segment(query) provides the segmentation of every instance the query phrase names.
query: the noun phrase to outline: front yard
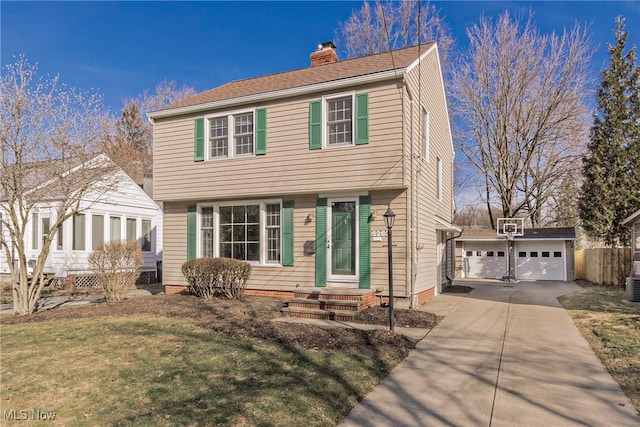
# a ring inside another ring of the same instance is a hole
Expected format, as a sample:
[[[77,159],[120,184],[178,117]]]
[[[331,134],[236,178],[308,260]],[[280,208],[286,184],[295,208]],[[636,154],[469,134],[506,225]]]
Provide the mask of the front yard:
[[[621,288],[605,287],[587,287],[581,291],[561,297],[560,301],[572,318],[586,340],[615,380],[620,385],[640,414],[640,304],[626,301],[624,292]]]
[[[282,301],[268,298],[246,298],[241,302],[220,300],[208,303],[194,297],[174,295],[132,298],[117,304],[93,304],[85,307],[47,311],[24,317],[2,316],[1,340],[2,344],[1,386],[3,426],[12,412],[17,416],[56,413],[52,425],[288,425],[331,426],[339,422],[415,345],[414,340],[382,331],[333,329],[270,322],[278,313]],[[420,312],[423,317],[421,326],[433,327],[438,319],[429,313]]]

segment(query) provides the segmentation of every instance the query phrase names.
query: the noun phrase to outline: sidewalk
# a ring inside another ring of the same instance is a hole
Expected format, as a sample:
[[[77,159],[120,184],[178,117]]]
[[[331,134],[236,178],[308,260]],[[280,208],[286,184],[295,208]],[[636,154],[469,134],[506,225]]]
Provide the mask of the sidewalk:
[[[447,316],[426,336],[403,362],[350,413],[340,426],[527,426],[640,426],[640,419],[632,405],[592,351],[557,300],[558,296],[581,289],[574,284],[558,282],[531,283],[522,282],[508,287],[498,283],[473,283],[474,290],[467,296],[451,294],[441,295],[427,303],[422,309]]]
[[[44,297],[39,299],[36,305],[36,310],[38,311],[70,306],[104,302],[105,300],[104,296],[100,295],[78,295],[74,296],[64,295],[62,296]],[[140,296],[153,295],[151,294],[156,293],[146,289],[133,289],[126,293],[125,298],[130,298]],[[0,304],[0,314],[9,313],[13,311],[13,304]]]

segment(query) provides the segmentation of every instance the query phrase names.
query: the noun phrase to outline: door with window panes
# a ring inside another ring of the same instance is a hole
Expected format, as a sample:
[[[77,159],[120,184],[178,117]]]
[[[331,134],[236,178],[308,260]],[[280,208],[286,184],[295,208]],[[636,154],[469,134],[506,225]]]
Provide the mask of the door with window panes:
[[[330,281],[334,281],[341,282],[342,285],[347,286],[351,283],[357,286],[358,275],[357,274],[357,242],[358,238],[357,233],[357,202],[354,200],[347,200],[338,199],[329,201],[329,221],[327,222],[328,228],[328,243],[329,249],[327,252],[328,256],[327,265],[329,274],[328,277]]]

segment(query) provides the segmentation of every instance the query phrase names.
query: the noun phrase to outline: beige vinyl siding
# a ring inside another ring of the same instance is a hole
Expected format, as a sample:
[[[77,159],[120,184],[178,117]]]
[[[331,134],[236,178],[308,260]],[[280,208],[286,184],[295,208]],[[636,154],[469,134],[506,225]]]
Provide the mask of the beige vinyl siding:
[[[416,215],[413,239],[416,243],[412,260],[416,263],[415,278],[415,292],[418,293],[438,285],[437,254],[437,245],[441,246],[442,263],[444,264],[446,238],[437,227],[436,216],[448,222],[453,221],[453,150],[445,100],[441,84],[441,77],[435,53],[434,51],[424,58],[420,65],[412,69],[405,78],[413,99],[404,101],[407,109],[405,148],[409,157],[413,158],[413,175],[410,162],[406,162],[407,171],[406,175],[408,184],[416,183],[409,195],[410,199],[407,209]],[[423,145],[424,138],[423,107],[430,115],[429,138],[429,161],[424,160]],[[439,157],[442,163],[442,199],[437,199],[437,161]],[[441,282],[446,281],[445,265],[441,265]],[[422,78],[419,86],[418,77]]]
[[[396,215],[395,224],[392,230],[393,236],[393,263],[394,297],[407,297],[409,293],[408,270],[407,210],[406,212],[407,191],[390,190],[371,192],[373,220],[371,224],[371,231],[387,231],[383,215],[390,203],[391,209]],[[382,295],[388,295],[388,254],[387,237],[383,237],[381,241],[371,240],[371,290],[382,289]]]
[[[194,119],[203,115],[187,115],[176,118],[158,119],[154,127],[154,199],[162,201],[187,200],[197,200],[204,194],[215,199],[274,195],[303,194],[311,189],[318,192],[378,188],[398,188],[402,186],[401,147],[402,130],[400,92],[396,85],[389,83],[359,87],[356,93],[369,93],[369,144],[309,151],[308,132],[308,113],[310,101],[320,99],[322,95],[331,95],[331,92],[277,101],[264,105],[250,106],[267,109],[267,155],[193,162]]]
[[[306,255],[303,250],[306,241],[315,241],[315,218],[305,224],[308,215],[315,213],[317,194],[292,197],[294,204],[294,267],[264,266],[252,265],[252,274],[246,287],[257,290],[291,290],[297,286],[315,286],[315,255]],[[407,273],[406,207],[406,191],[390,190],[371,193],[373,218],[371,225],[372,232],[386,230],[383,215],[389,203],[396,214],[396,222],[393,229],[394,281],[394,296],[403,297],[407,295],[408,289],[406,277]],[[186,219],[187,203],[166,203],[165,207],[163,271],[165,285],[186,285],[180,267],[186,260]],[[388,264],[387,241],[386,237],[381,240],[371,242],[371,289],[381,289],[384,295],[388,295]],[[210,200],[203,200],[198,203],[212,202]]]
[[[186,285],[181,269],[184,262],[186,262],[187,246],[187,207],[188,203],[183,202],[179,203],[165,203],[163,207],[164,212],[163,219],[163,281],[164,285]]]
[[[313,255],[305,255],[303,250],[305,241],[315,240],[315,222],[304,224],[308,214],[315,212],[316,195],[305,195],[291,198],[294,202],[294,267],[267,266],[253,265],[251,276],[247,284],[248,289],[281,290],[290,290],[298,286],[314,286],[315,259]],[[184,203],[165,203],[164,227],[163,281],[165,285],[186,285],[181,269],[182,265],[186,260],[187,248],[187,204],[199,203],[222,202],[219,200],[202,199],[196,202]]]

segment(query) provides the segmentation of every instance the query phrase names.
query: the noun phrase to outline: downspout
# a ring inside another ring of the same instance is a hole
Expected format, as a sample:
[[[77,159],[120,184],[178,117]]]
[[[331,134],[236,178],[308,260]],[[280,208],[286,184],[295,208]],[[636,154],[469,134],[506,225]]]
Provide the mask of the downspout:
[[[413,128],[413,101],[405,77],[404,85],[407,89],[407,93],[409,102],[409,112],[410,116],[408,138],[410,146],[410,177],[411,181],[409,199],[410,229],[410,292],[410,308],[412,309],[416,308],[415,279],[415,254],[417,241],[414,237],[415,223],[414,194],[416,183],[415,184],[414,167],[414,151]]]

